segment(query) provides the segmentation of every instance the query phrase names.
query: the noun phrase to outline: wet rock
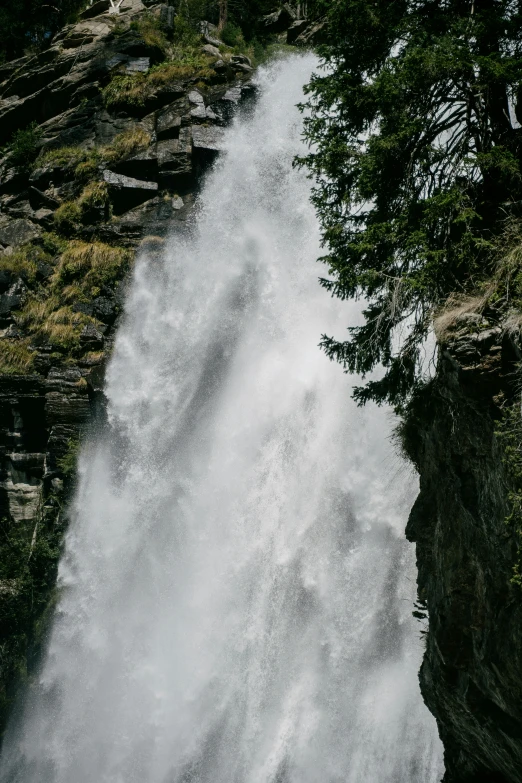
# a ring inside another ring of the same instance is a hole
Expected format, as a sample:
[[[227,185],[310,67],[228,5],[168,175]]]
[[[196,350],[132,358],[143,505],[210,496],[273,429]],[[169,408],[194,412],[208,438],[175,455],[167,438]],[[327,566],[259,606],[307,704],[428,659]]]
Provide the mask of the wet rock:
[[[197,119],[206,120],[207,118],[206,110],[204,104],[202,104],[195,107],[191,110],[190,115],[192,119]]]
[[[239,63],[235,62],[231,65],[232,68],[235,72],[239,72],[244,74],[248,74],[252,73],[253,69],[252,67],[244,63]]]
[[[214,112],[212,108],[210,106],[206,108],[206,116],[207,120],[209,120],[213,122],[220,123],[222,122],[222,117]]]
[[[50,164],[36,168],[31,174],[29,179],[31,186],[38,190],[43,191],[47,190],[51,184],[56,185],[60,184],[65,178],[67,175],[67,169],[51,162]]]
[[[77,368],[69,369],[52,368],[45,382],[46,392],[46,415],[47,421],[51,426],[58,425],[73,425],[86,424],[90,417],[90,406],[88,390],[80,372]]]
[[[197,90],[192,90],[188,95],[188,99],[190,103],[197,105],[204,105],[204,99],[200,92],[196,91]]]
[[[120,37],[118,41],[118,53],[127,55],[132,58],[149,58],[152,64],[156,64],[162,62],[165,56],[163,50],[157,46],[148,44],[141,38],[132,33],[128,33]]]
[[[175,139],[158,142],[156,146],[160,183],[164,186],[175,185],[177,180],[181,179],[185,180],[192,175],[192,136],[190,128],[181,128],[179,138]]]
[[[184,209],[184,201],[179,197],[158,197],[147,202],[142,206],[129,211],[121,219],[120,236],[132,236],[137,240],[148,235],[165,236],[172,227],[172,221],[179,219],[181,213]]]
[[[74,302],[70,308],[75,312],[79,312],[89,316],[93,316],[93,306],[92,302]]]
[[[53,210],[45,208],[41,208],[34,213],[34,219],[45,228],[50,228],[53,222]]]
[[[13,277],[12,273],[4,269],[3,270],[0,265],[0,293],[4,293],[9,288],[13,281]]]
[[[128,116],[112,115],[104,109],[96,112],[94,116],[94,138],[97,145],[110,145],[116,136],[132,128],[143,130],[150,135],[154,132],[155,122],[155,114],[145,115],[138,121],[132,119]]]
[[[26,218],[30,220],[34,220],[34,212],[28,200],[24,200],[21,198],[19,198],[14,201],[13,206],[6,206],[5,210],[11,217],[16,218]]]
[[[229,67],[222,59],[220,59],[212,65],[213,70],[218,74],[224,74],[228,71]]]
[[[27,179],[25,175],[17,169],[6,166],[0,171],[0,194],[10,194],[15,193],[22,188]]]
[[[194,149],[200,151],[213,151],[217,152],[223,149],[223,143],[224,133],[222,129],[216,127],[202,126],[192,126],[192,134]]]
[[[138,58],[129,58],[125,66],[125,71],[128,73],[145,73],[149,70],[150,66],[150,57],[140,57]]]
[[[158,173],[158,164],[157,155],[154,147],[149,147],[113,166],[115,172],[140,181],[146,181],[153,182],[157,181]]]
[[[231,63],[236,64],[241,64],[246,65],[252,68],[252,63],[250,59],[246,55],[240,54],[238,55],[233,55],[230,59]]]

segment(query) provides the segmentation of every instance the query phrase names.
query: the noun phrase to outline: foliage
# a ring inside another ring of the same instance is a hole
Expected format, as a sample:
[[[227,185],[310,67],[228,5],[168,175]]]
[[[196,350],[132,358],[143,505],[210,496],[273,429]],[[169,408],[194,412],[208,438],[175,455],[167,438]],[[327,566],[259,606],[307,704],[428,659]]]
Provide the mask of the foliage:
[[[511,488],[508,493],[508,502],[510,506],[510,511],[505,522],[511,527],[516,539],[516,556],[511,579],[512,583],[522,587],[522,414],[520,400],[511,406],[504,408],[502,416],[497,426],[496,435],[502,449],[502,460],[511,483]]]
[[[168,42],[160,22],[159,18],[150,13],[145,13],[137,19],[131,22],[130,28],[139,34],[139,35],[148,46],[155,47],[165,53],[168,47]]]
[[[175,61],[166,62],[152,68],[146,74],[140,73],[124,75],[116,74],[109,83],[102,91],[106,108],[143,108],[148,98],[152,97],[156,90],[175,81],[196,77],[204,78],[213,73],[208,67],[208,61],[201,53],[188,50]]]
[[[57,462],[58,467],[66,479],[69,478],[75,473],[80,445],[80,440],[71,438],[67,442],[67,451]]]
[[[238,27],[242,32],[245,39],[249,42],[256,38],[261,39],[263,35],[262,25],[260,23],[262,16],[272,12],[277,5],[272,0],[228,0],[228,23]]]
[[[221,35],[221,40],[227,45],[231,47],[241,46],[245,44],[243,33],[240,27],[232,22],[228,22],[223,29]]]
[[[50,260],[48,254],[42,249],[29,244],[20,247],[10,255],[1,257],[0,262],[0,270],[15,278],[21,277],[26,283],[31,284],[36,280],[38,269],[38,262],[46,262]]]
[[[35,355],[30,349],[28,339],[11,340],[3,339],[0,342],[0,374],[10,375],[17,374],[26,374],[32,369]]]
[[[97,291],[107,285],[112,284],[123,277],[129,267],[132,253],[128,250],[111,246],[98,242],[88,243],[76,240],[70,242],[66,250],[61,257],[52,280],[52,285],[55,290],[63,291],[65,287],[73,282],[77,284],[82,295],[87,299],[97,295]]]
[[[39,150],[38,146],[42,133],[36,122],[34,122],[24,129],[17,130],[13,135],[10,145],[10,161],[12,165],[22,171],[26,171],[30,169],[33,162],[36,158]]]
[[[45,296],[35,296],[30,299],[18,316],[18,321],[29,333],[43,342],[47,342],[56,348],[63,351],[71,351],[79,347],[81,331],[86,324],[95,323],[95,319],[81,312],[77,312],[69,305],[64,305],[59,296],[53,294]]]
[[[110,201],[107,183],[103,182],[92,181],[87,184],[76,201],[66,201],[55,210],[53,217],[56,227],[64,234],[69,236],[75,234],[80,225],[98,221],[107,218],[110,212]]]
[[[60,168],[74,173],[75,179],[79,182],[87,182],[96,178],[102,164],[107,163],[113,164],[139,150],[147,147],[150,142],[150,135],[137,125],[129,128],[116,136],[111,144],[87,149],[78,147],[62,147],[46,151],[40,154],[34,165],[39,168],[48,166]]]
[[[81,221],[82,213],[79,204],[75,201],[67,201],[60,205],[55,211],[53,215],[53,219],[57,230],[67,236],[69,236],[75,233]]]
[[[61,28],[63,24],[73,20],[76,13],[84,4],[84,0],[62,0],[58,3],[50,4],[45,0],[5,0],[0,6],[0,63],[22,55],[25,49],[38,51],[46,46],[50,41],[53,34]]]
[[[322,226],[328,275],[320,281],[327,290],[342,299],[365,296],[364,325],[349,328],[349,340],[340,341],[324,336],[321,343],[330,357],[341,362],[347,371],[365,375],[380,363],[386,370],[384,376],[354,390],[357,401],[386,400],[400,408],[420,384],[421,345],[430,328],[433,311],[454,291],[465,293],[491,273],[495,258],[494,242],[512,205],[520,200],[522,188],[519,161],[522,150],[519,132],[510,120],[510,102],[518,113],[518,86],[522,81],[522,14],[509,0],[449,0],[443,4],[430,0],[341,0],[334,4],[318,0],[317,11],[329,14],[329,43],[320,48],[325,69],[313,77],[308,88],[309,116],[305,119],[307,140],[314,146],[301,160],[315,180],[314,201]]]
[[[63,527],[53,520],[48,522],[39,519],[36,526],[19,523],[13,524],[3,518],[0,522],[0,667],[4,674],[4,680],[16,681],[25,676],[28,659],[35,656],[45,626],[44,617],[51,604],[55,587],[57,568],[63,535]],[[0,691],[0,723],[4,719],[13,697],[9,691]]]
[[[45,285],[33,291],[17,316],[17,323],[27,331],[33,342],[43,341],[51,344],[56,350],[72,354],[81,349],[80,335],[85,325],[99,325],[95,318],[77,310],[75,304],[92,301],[105,286],[113,285],[124,276],[129,267],[131,259],[130,251],[109,246],[99,242],[89,243],[73,240],[68,242],[55,267],[55,271]],[[0,353],[4,366],[13,368],[8,372],[29,371],[34,356],[28,349],[28,342],[0,341],[0,352],[4,342],[10,345],[5,356]]]
[[[139,126],[135,126],[128,129],[117,135],[114,139],[111,145],[104,147],[101,151],[101,155],[104,160],[109,163],[114,163],[139,151],[139,150],[147,148],[150,142],[150,135]]]

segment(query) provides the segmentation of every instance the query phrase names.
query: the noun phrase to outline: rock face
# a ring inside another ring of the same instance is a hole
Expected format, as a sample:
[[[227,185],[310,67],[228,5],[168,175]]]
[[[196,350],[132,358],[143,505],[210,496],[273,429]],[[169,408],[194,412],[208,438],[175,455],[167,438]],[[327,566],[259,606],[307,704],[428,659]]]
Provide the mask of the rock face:
[[[503,461],[503,447],[495,433],[502,416],[500,401],[514,399],[513,370],[520,357],[518,341],[494,319],[473,311],[455,316],[452,328],[441,337],[441,353],[436,376],[407,417],[403,433],[404,445],[420,473],[421,487],[407,527],[407,536],[417,544],[419,607],[429,612],[429,630],[420,679],[424,699],[435,716],[445,748],[446,774],[444,783],[522,783],[522,589],[513,583],[514,565],[517,561],[518,535],[508,519],[513,506],[508,497],[513,485]]]
[[[0,164],[0,734],[21,682],[37,658],[45,629],[45,616],[51,604],[66,516],[62,508],[73,478],[78,441],[102,409],[103,372],[123,303],[130,258],[137,247],[144,246],[152,257],[166,234],[185,223],[191,211],[200,176],[222,147],[222,130],[242,101],[251,97],[254,89],[247,81],[252,68],[248,57],[227,55],[223,75],[209,69],[192,73],[162,65],[155,82],[147,82],[149,67],[165,55],[139,35],[141,14],[156,14],[165,29],[172,28],[174,9],[151,1],[125,0],[124,13],[110,17],[108,0],[99,0],[82,13],[79,23],[64,28],[44,53],[0,66],[0,144],[35,120],[41,128],[38,159],[16,160],[9,151]],[[145,87],[137,100],[107,101],[103,90],[123,77]],[[221,54],[212,41],[204,47],[211,61]],[[204,45],[212,27],[206,26],[200,45]]]

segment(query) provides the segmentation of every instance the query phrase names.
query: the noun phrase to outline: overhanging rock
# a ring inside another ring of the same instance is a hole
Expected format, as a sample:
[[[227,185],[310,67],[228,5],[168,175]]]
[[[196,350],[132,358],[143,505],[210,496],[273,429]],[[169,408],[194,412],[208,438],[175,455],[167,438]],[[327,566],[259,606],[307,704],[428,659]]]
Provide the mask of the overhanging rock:
[[[104,170],[103,175],[103,179],[109,186],[111,193],[111,198],[116,213],[122,213],[155,196],[158,189],[158,182],[153,182],[140,180],[120,174],[114,172],[109,170]]]

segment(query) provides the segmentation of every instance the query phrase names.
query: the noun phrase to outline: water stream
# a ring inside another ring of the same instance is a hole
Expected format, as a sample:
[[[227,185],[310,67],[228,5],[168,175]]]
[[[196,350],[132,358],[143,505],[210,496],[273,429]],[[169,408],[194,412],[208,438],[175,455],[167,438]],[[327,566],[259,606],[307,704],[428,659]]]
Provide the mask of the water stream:
[[[170,238],[163,258],[139,258],[108,374],[109,427],[84,448],[80,462],[80,478],[59,577],[61,595],[45,660],[22,717],[8,729],[0,777],[2,783],[438,783],[442,773],[442,755],[434,721],[422,702],[416,677],[422,654],[421,627],[411,616],[415,594],[415,553],[404,537],[404,525],[418,486],[410,468],[397,457],[390,440],[394,420],[386,409],[354,407],[349,378],[317,348],[322,332],[342,336],[345,325],[358,316],[358,305],[333,301],[318,284],[319,231],[305,174],[292,168],[292,158],[302,150],[300,113],[294,108],[316,62],[312,55],[297,55],[262,68],[257,77],[261,93],[254,110],[227,131],[227,150],[206,180],[192,232]]]

